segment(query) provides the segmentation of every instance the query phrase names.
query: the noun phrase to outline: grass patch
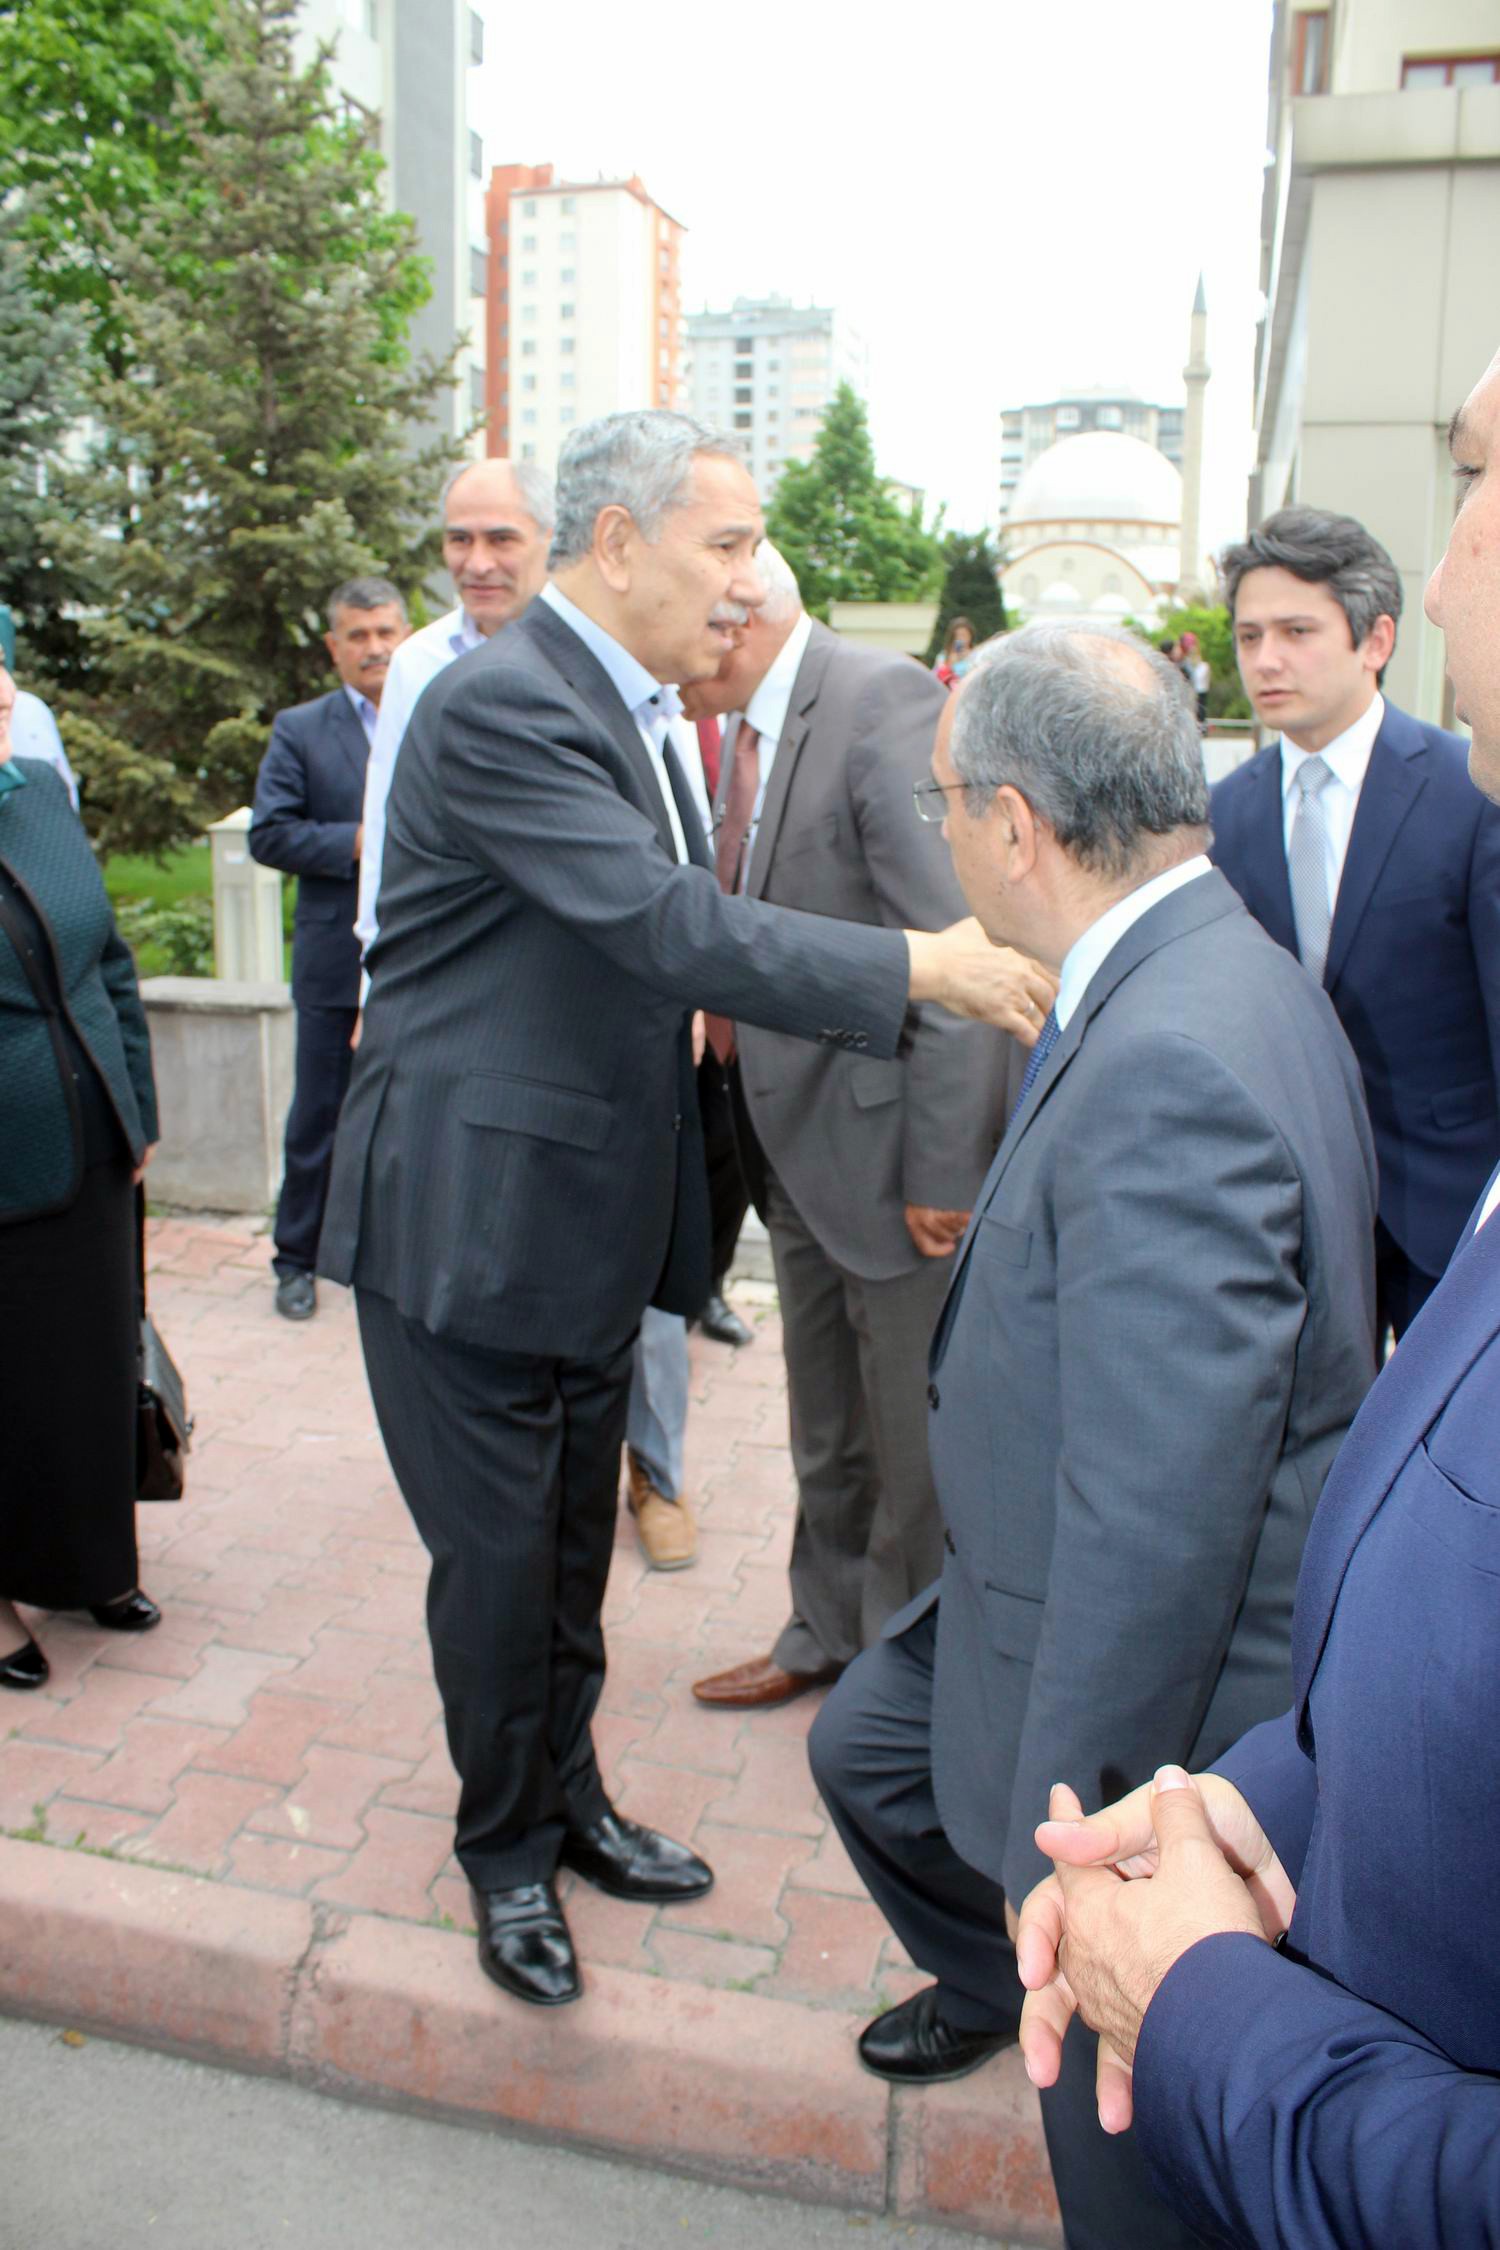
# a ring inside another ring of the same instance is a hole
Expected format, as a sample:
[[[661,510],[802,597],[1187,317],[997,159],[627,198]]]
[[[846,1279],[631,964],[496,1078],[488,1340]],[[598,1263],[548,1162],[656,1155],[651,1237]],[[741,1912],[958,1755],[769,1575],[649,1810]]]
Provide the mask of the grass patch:
[[[116,909],[125,908],[124,932],[135,953],[138,974],[143,978],[181,972],[182,963],[173,959],[165,946],[145,934],[131,934],[131,920],[148,922],[154,910],[202,912],[200,902],[212,906],[212,851],[206,840],[202,845],[190,845],[159,860],[145,855],[115,855],[105,862],[102,870],[107,892]],[[287,876],[282,880],[283,973],[289,982],[291,932],[297,892],[296,878]],[[133,916],[130,909],[145,910]]]

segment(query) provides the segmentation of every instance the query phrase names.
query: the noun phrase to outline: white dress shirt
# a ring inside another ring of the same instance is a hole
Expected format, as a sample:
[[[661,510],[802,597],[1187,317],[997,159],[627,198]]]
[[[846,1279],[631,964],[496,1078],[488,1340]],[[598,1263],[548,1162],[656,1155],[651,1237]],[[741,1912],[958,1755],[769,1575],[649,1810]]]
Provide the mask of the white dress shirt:
[[[344,692],[362,725],[367,741],[372,743],[378,719],[378,707],[359,690],[344,683]]]
[[[804,611],[742,713],[743,721],[754,727],[760,738],[759,787],[743,863],[748,867],[777,748],[787,720],[791,695],[811,634],[812,618]]]
[[[1500,1171],[1496,1175],[1489,1188],[1477,1223],[1476,1230],[1488,1223],[1500,1202]]]
[[[377,905],[384,841],[386,805],[396,762],[413,707],[424,689],[457,656],[479,645],[484,637],[465,610],[460,606],[413,634],[396,648],[387,671],[367,766],[362,820],[363,832],[356,933],[366,954],[378,930]]]
[[[79,803],[77,783],[67,757],[53,712],[40,698],[29,692],[18,688],[15,693],[10,726],[12,754],[47,762],[58,771],[66,786],[75,811]]]
[[[665,768],[664,747],[671,722],[680,716],[680,704],[675,688],[658,683],[628,650],[549,582],[538,598],[552,608],[586,646],[606,672],[633,719],[651,761],[653,773],[662,798],[679,863],[687,863],[689,855],[680,812]]]
[[[1383,697],[1377,692],[1367,710],[1320,753],[1304,751],[1283,734],[1280,745],[1284,824],[1284,846],[1288,854],[1300,795],[1294,776],[1309,755],[1320,755],[1334,777],[1319,791],[1319,801],[1329,842],[1327,865],[1330,915],[1335,906],[1360,792],[1385,712]]]
[[[1156,904],[1190,882],[1213,871],[1207,855],[1199,854],[1142,884],[1113,905],[1076,940],[1063,961],[1054,1009],[1060,1030],[1065,1029],[1092,980],[1129,928]]]

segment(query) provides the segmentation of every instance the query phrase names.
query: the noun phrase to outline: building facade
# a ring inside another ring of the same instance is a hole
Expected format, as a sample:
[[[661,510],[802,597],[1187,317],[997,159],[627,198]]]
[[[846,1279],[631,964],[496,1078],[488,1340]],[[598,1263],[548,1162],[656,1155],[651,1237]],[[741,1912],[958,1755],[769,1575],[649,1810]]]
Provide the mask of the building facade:
[[[787,461],[806,461],[812,456],[824,413],[840,382],[847,380],[862,397],[868,386],[868,355],[861,339],[833,308],[795,307],[785,298],[736,299],[728,312],[705,311],[688,316],[686,327],[689,356],[687,390],[691,412],[701,420],[738,435],[745,445],[747,462],[763,498],[769,497]]]
[[[1107,388],[1086,388],[1067,392],[1058,398],[1002,411],[1000,515],[1007,516],[1013,494],[1023,473],[1049,448],[1065,438],[1097,431],[1127,436],[1158,449],[1179,472],[1183,466],[1184,407],[1155,405],[1126,390]]]
[[[309,61],[321,41],[335,47],[331,73],[336,90],[349,108],[377,121],[388,203],[415,221],[419,248],[430,269],[431,296],[413,317],[409,333],[413,355],[445,360],[461,337],[457,387],[441,402],[442,424],[456,435],[472,430],[485,407],[484,316],[487,273],[483,142],[473,123],[477,73],[484,60],[489,0],[424,0],[420,8],[394,0],[303,0],[294,34],[299,61]]]
[[[1293,500],[1356,515],[1387,545],[1402,575],[1406,609],[1387,683],[1397,702],[1426,718],[1452,724],[1440,637],[1421,615],[1422,588],[1447,539],[1455,502],[1446,447],[1447,420],[1494,351],[1500,245],[1500,10],[1493,0],[1333,0],[1329,6],[1294,6],[1280,0],[1273,17],[1267,171],[1262,220],[1262,282],[1267,308],[1256,347],[1256,456],[1248,506],[1252,525]]]
[[[553,166],[495,166],[488,191],[487,443],[490,453],[539,463],[551,473],[570,428],[611,412],[680,405],[682,392],[680,253],[683,227],[653,201],[640,180],[585,183],[554,180]]]

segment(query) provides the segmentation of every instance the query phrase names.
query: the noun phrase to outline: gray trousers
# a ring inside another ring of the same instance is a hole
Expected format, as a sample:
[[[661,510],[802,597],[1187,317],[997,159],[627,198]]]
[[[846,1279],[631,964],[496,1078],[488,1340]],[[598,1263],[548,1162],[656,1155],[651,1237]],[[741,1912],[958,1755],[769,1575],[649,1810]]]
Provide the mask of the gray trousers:
[[[685,1429],[689,1391],[689,1363],[686,1324],[682,1317],[650,1307],[645,1311],[633,1353],[626,1444],[651,1483],[669,1501],[681,1498]]]
[[[791,1450],[799,1494],[790,1571],[792,1614],[774,1649],[774,1660],[788,1671],[807,1672],[851,1662],[897,1609],[941,1575],[942,1527],[928,1459],[927,1355],[952,1260],[924,1260],[909,1274],[873,1282],[833,1262],[804,1223],[775,1176],[768,1179],[766,1214],[779,1292],[788,1382]]]

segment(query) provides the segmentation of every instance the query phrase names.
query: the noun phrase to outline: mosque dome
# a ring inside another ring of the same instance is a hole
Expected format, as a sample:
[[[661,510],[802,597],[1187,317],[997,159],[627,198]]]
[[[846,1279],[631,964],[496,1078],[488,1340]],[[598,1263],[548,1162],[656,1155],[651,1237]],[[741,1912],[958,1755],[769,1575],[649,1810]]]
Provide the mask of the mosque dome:
[[[1159,450],[1139,439],[1110,431],[1091,431],[1060,440],[1036,458],[1018,480],[1007,515],[1008,525],[1082,523],[1178,526],[1182,519],[1183,493],[1181,475]]]

